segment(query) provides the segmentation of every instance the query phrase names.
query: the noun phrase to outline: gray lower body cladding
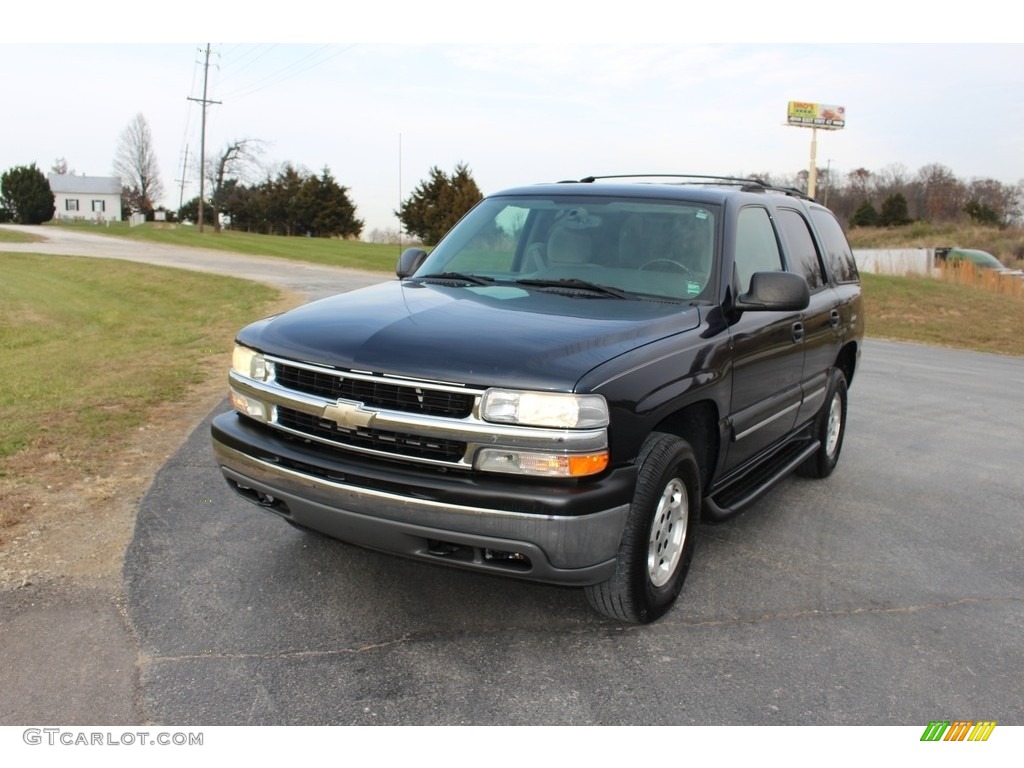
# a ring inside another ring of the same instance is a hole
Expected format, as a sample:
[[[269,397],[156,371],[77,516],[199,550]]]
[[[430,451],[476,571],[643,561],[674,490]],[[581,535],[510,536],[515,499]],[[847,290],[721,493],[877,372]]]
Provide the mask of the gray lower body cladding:
[[[534,496],[527,506],[553,505],[546,513],[516,511],[503,480],[502,491],[491,496],[481,488],[457,498],[416,485],[381,484],[374,488],[355,482],[345,473],[303,472],[301,463],[281,462],[274,451],[247,450],[241,441],[260,437],[259,428],[248,427],[232,413],[217,418],[212,436],[215,455],[228,484],[243,497],[296,524],[357,545],[432,562],[549,583],[579,586],[601,582],[611,576],[629,503],[631,469],[613,482],[593,486],[589,495],[585,488],[562,498],[533,483],[523,483],[524,493]]]

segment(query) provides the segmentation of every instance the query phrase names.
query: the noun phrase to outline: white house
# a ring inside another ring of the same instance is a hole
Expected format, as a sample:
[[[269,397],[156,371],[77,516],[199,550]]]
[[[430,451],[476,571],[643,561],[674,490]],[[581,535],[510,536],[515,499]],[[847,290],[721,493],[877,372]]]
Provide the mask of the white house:
[[[58,220],[79,219],[100,222],[121,220],[121,180],[116,177],[93,177],[51,173],[47,178],[55,199],[54,203],[55,207],[54,218]]]

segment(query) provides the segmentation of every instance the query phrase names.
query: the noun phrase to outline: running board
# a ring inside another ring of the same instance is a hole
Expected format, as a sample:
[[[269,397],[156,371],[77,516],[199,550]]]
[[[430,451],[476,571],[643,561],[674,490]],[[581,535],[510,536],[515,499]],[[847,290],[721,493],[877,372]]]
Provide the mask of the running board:
[[[722,522],[736,515],[762,496],[779,482],[788,476],[802,463],[819,450],[821,444],[819,440],[815,439],[807,442],[799,442],[785,450],[764,468],[740,479],[735,483],[704,499],[704,508],[705,518],[713,522]]]

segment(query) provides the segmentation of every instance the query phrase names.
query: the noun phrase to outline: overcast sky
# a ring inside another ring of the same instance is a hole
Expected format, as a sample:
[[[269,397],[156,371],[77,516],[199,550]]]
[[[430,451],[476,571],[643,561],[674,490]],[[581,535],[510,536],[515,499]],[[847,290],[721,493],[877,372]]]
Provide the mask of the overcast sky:
[[[184,172],[185,200],[196,195],[201,109],[193,100],[202,96],[202,47],[211,42],[208,96],[207,149],[210,155],[237,137],[261,139],[267,166],[288,162],[317,173],[325,164],[349,192],[367,229],[399,227],[392,212],[434,165],[448,171],[465,161],[484,193],[523,183],[619,173],[792,174],[808,166],[811,131],[784,126],[789,99],[845,106],[848,126],[840,132],[818,132],[818,164],[842,172],[901,164],[912,172],[929,163],[942,163],[961,178],[988,177],[1014,184],[1024,177],[1024,44],[954,42],[986,39],[970,21],[953,20],[923,36],[912,15],[889,19],[880,34],[821,34],[828,43],[782,43],[788,39],[815,39],[812,28],[774,28],[754,17],[735,25],[745,4],[721,4],[723,11],[692,11],[682,5],[650,4],[659,13],[628,13],[648,3],[520,3],[498,10],[452,1],[446,18],[387,17],[387,8],[328,18],[297,3],[245,4],[275,10],[242,26],[214,18],[208,40],[168,42],[205,34],[190,20],[188,7],[162,26],[134,15],[111,24],[60,12],[43,26],[28,16],[0,29],[0,72],[4,73],[0,169],[35,162],[46,173],[59,156],[79,173],[110,176],[119,135],[136,113],[144,114],[154,137],[167,207],[177,208]],[[477,9],[465,21],[455,12],[464,7]],[[984,15],[984,2],[964,11]]]

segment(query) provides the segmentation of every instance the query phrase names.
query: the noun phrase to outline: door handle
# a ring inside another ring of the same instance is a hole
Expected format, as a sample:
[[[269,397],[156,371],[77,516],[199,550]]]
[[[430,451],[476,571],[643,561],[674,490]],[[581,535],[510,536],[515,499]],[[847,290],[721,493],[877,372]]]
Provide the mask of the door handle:
[[[838,328],[840,321],[840,314],[838,309],[832,309],[830,313],[830,323],[833,329]]]
[[[792,327],[792,338],[794,343],[799,343],[804,340],[805,332],[804,326],[802,322],[795,322]]]

